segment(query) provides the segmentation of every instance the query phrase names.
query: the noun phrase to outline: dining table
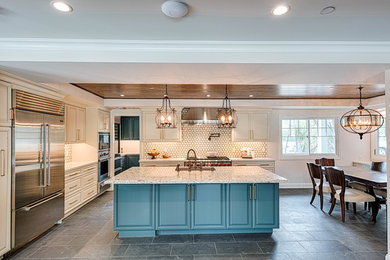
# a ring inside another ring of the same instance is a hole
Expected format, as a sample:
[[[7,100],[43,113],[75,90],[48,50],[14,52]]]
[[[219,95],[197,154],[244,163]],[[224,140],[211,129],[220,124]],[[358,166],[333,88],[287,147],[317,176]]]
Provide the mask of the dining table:
[[[385,204],[386,200],[375,195],[374,188],[387,188],[387,173],[376,171],[371,170],[367,168],[362,167],[350,166],[338,166],[335,168],[339,168],[344,171],[344,175],[347,180],[357,182],[362,184],[367,187],[367,192],[375,197],[375,202],[373,202],[371,206],[372,210],[372,214],[369,220],[370,221],[376,222],[376,218],[378,214],[380,208],[380,204]]]

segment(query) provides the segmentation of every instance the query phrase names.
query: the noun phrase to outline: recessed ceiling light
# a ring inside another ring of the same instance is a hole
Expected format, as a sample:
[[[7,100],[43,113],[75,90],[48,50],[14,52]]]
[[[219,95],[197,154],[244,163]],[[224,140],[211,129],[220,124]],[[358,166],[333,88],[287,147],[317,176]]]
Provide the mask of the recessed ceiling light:
[[[72,12],[73,10],[72,6],[71,6],[67,3],[63,1],[52,1],[51,4],[56,10],[63,12]]]
[[[251,95],[248,96],[252,98],[253,96],[255,96],[251,94]]]
[[[276,7],[272,10],[272,14],[276,16],[284,15],[285,14],[290,10],[290,6],[286,5],[280,5]]]
[[[210,97],[210,94],[205,95],[208,97]]]
[[[172,18],[180,18],[186,16],[188,12],[188,8],[187,4],[177,1],[172,0],[168,0],[161,5],[161,11],[166,15]]]
[[[336,8],[333,6],[328,6],[324,8],[320,11],[321,16],[322,15],[327,15],[332,13],[335,12]]]
[[[122,94],[119,96],[123,97],[126,95]]]

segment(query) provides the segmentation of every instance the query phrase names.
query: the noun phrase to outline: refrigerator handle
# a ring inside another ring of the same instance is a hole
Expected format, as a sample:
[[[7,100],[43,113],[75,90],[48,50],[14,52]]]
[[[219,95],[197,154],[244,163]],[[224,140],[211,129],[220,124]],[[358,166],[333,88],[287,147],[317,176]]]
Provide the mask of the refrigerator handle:
[[[47,199],[30,204],[21,208],[22,211],[29,211],[34,208],[45,203],[58,197],[63,196],[63,192],[59,192],[61,193],[54,194],[53,196],[47,198]]]
[[[45,135],[44,131],[44,126],[42,123],[40,130],[40,139],[39,156],[40,169],[39,176],[39,185],[40,187],[44,187],[44,179],[45,179],[44,175],[45,173],[44,168],[42,168],[44,161],[44,148],[45,140],[44,142]]]
[[[43,171],[43,187],[46,187],[47,185],[46,171],[47,167],[46,147],[46,128],[44,124],[43,127],[43,131],[44,135],[43,142],[43,166],[44,164]]]
[[[50,149],[51,142],[50,139],[50,124],[47,124],[47,145],[48,149],[47,147],[48,153],[47,152],[48,156],[48,175],[47,186],[50,186],[51,184],[51,166]]]

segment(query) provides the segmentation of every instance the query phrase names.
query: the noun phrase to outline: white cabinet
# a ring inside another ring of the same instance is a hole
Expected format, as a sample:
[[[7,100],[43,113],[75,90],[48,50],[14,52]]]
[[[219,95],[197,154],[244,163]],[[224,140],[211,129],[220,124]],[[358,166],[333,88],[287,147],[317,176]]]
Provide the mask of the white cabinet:
[[[101,132],[109,132],[110,130],[110,113],[105,111],[99,110],[98,113],[98,131]]]
[[[253,142],[258,141],[267,141],[269,138],[269,114],[265,112],[253,111],[246,111],[244,112],[237,112],[238,122],[236,127],[232,131],[232,141],[244,142],[253,141]]]
[[[142,140],[145,141],[154,142],[152,141],[161,142],[177,142],[181,141],[181,125],[180,120],[179,118],[178,124],[176,128],[165,128],[161,129],[156,127],[155,119],[156,113],[157,112],[143,112],[142,123]]]
[[[264,169],[273,172],[275,172],[275,162],[274,160],[260,159],[232,159],[232,165],[235,166],[259,166]]]
[[[75,211],[90,201],[93,197],[97,195],[98,189],[98,171],[96,163],[86,165],[78,168],[66,171],[65,176],[65,215],[67,216]]]
[[[11,106],[11,87],[8,83],[0,81],[0,126],[11,126],[10,110]]]
[[[11,182],[11,166],[10,161],[11,155],[10,151],[11,143],[11,129],[4,127],[0,127],[0,231],[0,258],[4,254],[10,250],[11,242]]]
[[[69,143],[81,143],[85,142],[86,117],[85,115],[86,113],[85,109],[69,105],[66,105],[65,119],[66,131],[66,142]]]

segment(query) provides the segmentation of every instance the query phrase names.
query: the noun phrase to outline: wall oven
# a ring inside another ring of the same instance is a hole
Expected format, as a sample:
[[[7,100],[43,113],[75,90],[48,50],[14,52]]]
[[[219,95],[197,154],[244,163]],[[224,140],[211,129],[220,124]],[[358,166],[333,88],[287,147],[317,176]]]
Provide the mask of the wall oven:
[[[99,151],[98,166],[98,181],[100,182],[108,178],[109,174],[109,158],[110,160],[109,151],[107,150],[105,151]]]
[[[105,150],[109,150],[110,146],[110,134],[108,133],[99,132],[98,137],[98,150],[100,151]]]

